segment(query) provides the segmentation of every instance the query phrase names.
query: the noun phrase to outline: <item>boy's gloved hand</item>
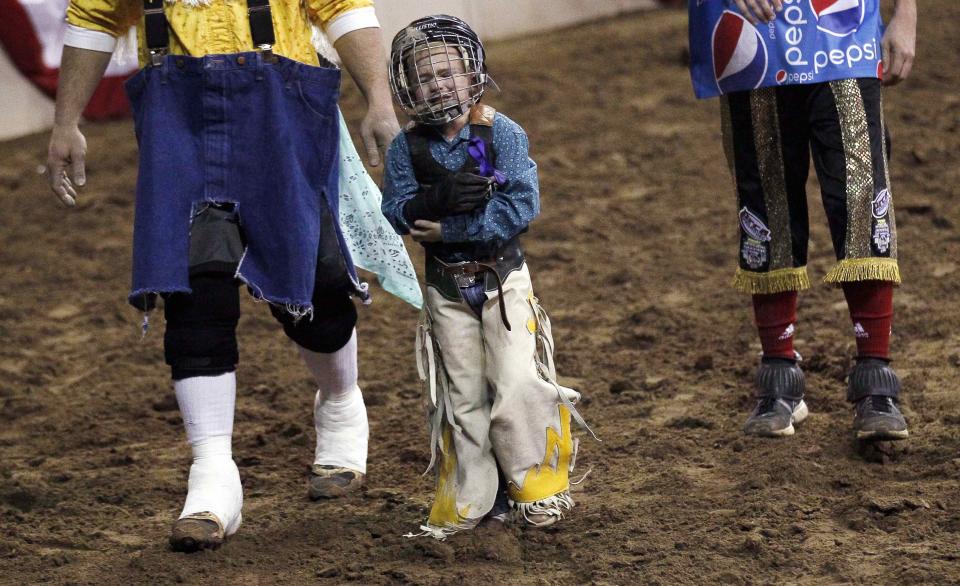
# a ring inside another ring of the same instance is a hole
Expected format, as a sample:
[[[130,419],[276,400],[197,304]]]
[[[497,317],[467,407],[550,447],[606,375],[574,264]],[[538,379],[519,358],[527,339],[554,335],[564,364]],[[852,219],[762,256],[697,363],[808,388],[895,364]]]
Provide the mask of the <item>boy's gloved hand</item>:
[[[404,208],[404,215],[409,224],[414,224],[416,220],[426,220],[435,221],[448,216],[466,213],[475,209],[483,203],[492,185],[492,179],[466,172],[459,172],[447,176],[439,182],[423,190],[407,202]]]

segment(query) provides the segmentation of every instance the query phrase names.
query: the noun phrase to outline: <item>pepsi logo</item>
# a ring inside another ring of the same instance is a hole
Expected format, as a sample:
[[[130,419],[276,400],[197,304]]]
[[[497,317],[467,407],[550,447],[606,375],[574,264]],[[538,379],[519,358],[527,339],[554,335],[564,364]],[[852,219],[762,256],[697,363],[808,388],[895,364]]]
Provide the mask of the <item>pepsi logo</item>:
[[[878,62],[877,67],[877,74],[876,74],[878,79],[883,80],[883,64],[882,60]]]
[[[762,37],[757,29],[751,25],[744,17],[731,11],[724,11],[714,28],[712,42],[715,77],[721,93],[749,88],[759,87],[766,73],[768,60],[767,50]]]
[[[776,82],[779,84],[783,84],[787,79],[787,72],[782,69],[776,72]]]
[[[841,37],[849,35],[857,31],[864,19],[865,13],[865,0],[809,0],[811,9],[817,19],[818,29],[829,34]]]

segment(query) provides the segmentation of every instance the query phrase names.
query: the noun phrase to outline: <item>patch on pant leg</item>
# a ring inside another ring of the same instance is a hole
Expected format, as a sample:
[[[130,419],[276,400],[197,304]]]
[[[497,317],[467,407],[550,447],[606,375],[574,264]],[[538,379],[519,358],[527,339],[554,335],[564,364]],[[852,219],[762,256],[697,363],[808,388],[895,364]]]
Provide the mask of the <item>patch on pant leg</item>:
[[[508,491],[511,500],[520,503],[530,503],[549,498],[569,490],[569,475],[571,459],[573,458],[574,446],[571,429],[571,413],[565,405],[558,405],[560,424],[560,434],[551,425],[546,428],[546,446],[543,460],[529,469],[525,474],[522,484],[518,486],[512,482],[508,483]]]
[[[872,201],[872,227],[871,231],[872,251],[875,255],[882,256],[887,256],[891,248],[891,244],[893,236],[888,216],[891,205],[891,197],[888,189],[884,188],[878,192]]]
[[[739,218],[741,229],[741,257],[748,268],[755,270],[768,266],[769,262],[769,250],[772,233],[762,219],[744,206],[739,213]]]
[[[890,248],[891,238],[891,233],[888,222],[884,219],[874,221],[872,233],[872,240],[875,252],[879,254],[887,254]]]
[[[741,246],[741,257],[749,268],[756,270],[766,265],[768,261],[767,244],[748,237],[743,239]]]

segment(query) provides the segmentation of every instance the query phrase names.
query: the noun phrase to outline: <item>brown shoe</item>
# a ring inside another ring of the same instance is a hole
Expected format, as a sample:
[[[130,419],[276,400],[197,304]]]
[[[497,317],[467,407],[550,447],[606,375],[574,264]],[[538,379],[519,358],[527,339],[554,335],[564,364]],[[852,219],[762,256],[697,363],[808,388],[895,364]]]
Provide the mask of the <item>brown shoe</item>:
[[[510,501],[513,512],[513,519],[516,523],[533,528],[543,528],[550,527],[565,516],[565,512],[570,511],[575,503],[567,491],[533,502],[521,503]]]
[[[527,527],[538,528],[545,528],[554,525],[561,517],[560,515],[548,513],[528,513],[522,517],[524,523]]]
[[[172,550],[189,553],[207,549],[216,549],[222,545],[226,539],[236,531],[240,524],[240,516],[236,519],[230,531],[226,531],[217,516],[208,512],[201,512],[179,519],[174,525],[169,540]]]
[[[308,496],[312,500],[338,498],[358,490],[362,486],[365,475],[357,471],[346,468],[329,465],[315,465],[312,469],[312,474],[310,479]]]

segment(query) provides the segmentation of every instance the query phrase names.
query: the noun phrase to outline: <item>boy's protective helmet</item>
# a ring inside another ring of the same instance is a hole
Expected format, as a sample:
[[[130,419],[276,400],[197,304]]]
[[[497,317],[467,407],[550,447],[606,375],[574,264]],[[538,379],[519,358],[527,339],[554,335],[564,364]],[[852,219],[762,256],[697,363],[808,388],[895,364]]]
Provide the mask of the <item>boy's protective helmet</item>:
[[[456,17],[445,15],[434,15],[415,20],[397,34],[392,41],[390,60],[390,86],[399,104],[410,117],[419,122],[430,125],[444,124],[466,113],[480,98],[484,92],[487,80],[483,46],[478,36],[465,22]],[[461,87],[459,94],[456,90],[444,91],[429,100],[423,97],[427,92],[423,91],[428,84],[435,84],[449,78],[438,76],[432,58],[418,66],[415,56],[422,50],[428,50],[428,54],[444,54],[452,71],[456,70],[454,61],[461,63],[463,72],[454,75],[467,81],[467,87]],[[460,97],[465,91],[467,98]]]

